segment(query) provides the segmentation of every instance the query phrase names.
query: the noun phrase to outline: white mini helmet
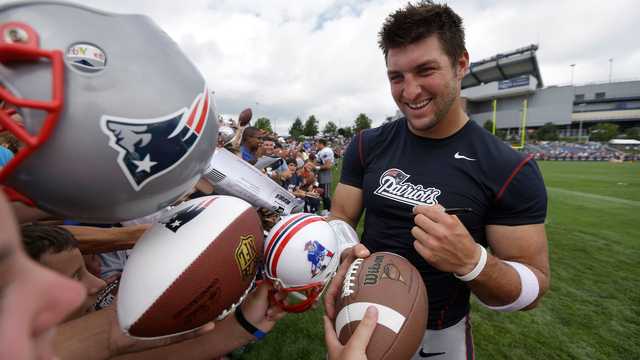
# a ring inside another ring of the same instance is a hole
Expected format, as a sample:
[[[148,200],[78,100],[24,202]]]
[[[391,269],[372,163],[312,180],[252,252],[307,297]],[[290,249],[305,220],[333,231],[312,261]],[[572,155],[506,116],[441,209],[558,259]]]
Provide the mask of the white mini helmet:
[[[308,310],[318,298],[334,275],[339,263],[338,241],[331,226],[322,217],[307,213],[300,213],[284,217],[272,228],[267,237],[265,244],[264,272],[266,277],[271,280],[276,288],[281,291],[291,293],[301,301],[294,304],[276,300],[282,309],[289,312],[302,312]]]

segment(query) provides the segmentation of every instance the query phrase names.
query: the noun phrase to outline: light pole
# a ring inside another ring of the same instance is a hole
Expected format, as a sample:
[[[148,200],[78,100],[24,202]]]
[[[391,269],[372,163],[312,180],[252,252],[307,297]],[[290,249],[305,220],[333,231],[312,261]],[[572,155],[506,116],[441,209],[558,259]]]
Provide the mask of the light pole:
[[[578,105],[579,111],[579,115],[580,117],[579,124],[578,143],[582,143],[582,130],[583,122],[582,113],[585,111],[586,103],[580,103],[582,104]]]
[[[613,82],[612,81],[612,68],[613,58],[609,58],[609,83]]]
[[[571,85],[575,84],[574,83],[574,69],[576,64],[574,63],[572,64],[570,64],[571,70]]]

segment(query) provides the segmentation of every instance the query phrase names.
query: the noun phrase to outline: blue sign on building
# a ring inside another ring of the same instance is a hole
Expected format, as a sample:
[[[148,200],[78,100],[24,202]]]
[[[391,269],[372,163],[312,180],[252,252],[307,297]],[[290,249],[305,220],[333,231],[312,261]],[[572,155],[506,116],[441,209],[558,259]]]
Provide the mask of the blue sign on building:
[[[499,81],[498,86],[498,90],[510,89],[511,88],[524,86],[528,86],[530,81],[529,79],[529,75],[524,75],[501,81]]]

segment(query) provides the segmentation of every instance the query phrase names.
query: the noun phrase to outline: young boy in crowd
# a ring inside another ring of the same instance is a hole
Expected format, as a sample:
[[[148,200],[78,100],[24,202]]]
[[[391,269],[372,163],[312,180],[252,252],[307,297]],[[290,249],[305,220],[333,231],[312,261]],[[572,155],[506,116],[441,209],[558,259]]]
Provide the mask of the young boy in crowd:
[[[23,244],[30,257],[44,266],[65,276],[81,282],[87,290],[87,296],[83,304],[68,316],[65,321],[73,320],[93,311],[100,291],[105,288],[106,282],[87,271],[83,257],[78,248],[78,242],[68,230],[58,226],[36,224],[22,226]]]

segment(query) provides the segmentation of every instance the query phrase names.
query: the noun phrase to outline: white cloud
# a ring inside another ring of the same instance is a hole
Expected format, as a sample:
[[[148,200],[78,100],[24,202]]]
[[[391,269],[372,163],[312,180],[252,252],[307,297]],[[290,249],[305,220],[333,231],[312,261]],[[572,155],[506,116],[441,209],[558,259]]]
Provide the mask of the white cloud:
[[[222,113],[233,115],[251,105],[255,117],[268,116],[277,126],[277,130],[283,134],[297,115],[304,119],[313,113],[323,124],[330,120],[342,125],[351,125],[359,113],[366,113],[377,124],[395,112],[395,106],[389,94],[383,58],[377,46],[377,31],[388,13],[404,5],[407,1],[377,0],[368,1],[332,0],[298,1],[286,0],[184,0],[171,2],[146,0],[119,2],[103,0],[90,0],[82,3],[100,9],[123,13],[142,13],[151,17],[174,39],[196,64],[216,91],[217,103]],[[569,65],[575,62],[574,81],[578,83],[608,80],[609,58],[613,58],[613,79],[640,78],[640,54],[635,37],[640,10],[635,0],[589,1],[568,0],[556,1],[495,0],[467,1],[450,1],[450,6],[464,18],[467,37],[467,45],[473,61],[534,43],[540,43],[538,57],[545,85],[569,83],[571,74]]]

